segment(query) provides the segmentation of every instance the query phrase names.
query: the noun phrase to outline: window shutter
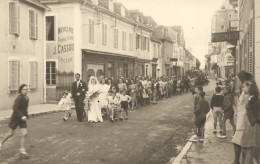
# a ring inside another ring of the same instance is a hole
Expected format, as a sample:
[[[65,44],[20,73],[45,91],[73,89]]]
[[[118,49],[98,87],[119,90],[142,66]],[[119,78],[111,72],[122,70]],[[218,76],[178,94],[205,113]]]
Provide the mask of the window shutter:
[[[38,87],[38,62],[34,61],[36,62],[30,62],[30,89],[37,89]]]
[[[92,29],[91,31],[92,27],[92,21],[93,20],[89,19],[89,43],[92,43]]]
[[[9,90],[12,91],[17,91],[20,84],[20,62],[18,61],[9,61]]]
[[[249,37],[248,35],[249,40],[248,38],[249,45],[248,62],[248,72],[252,74],[254,74],[254,51],[253,47],[254,29],[253,20],[254,22],[253,17],[253,12],[251,9],[250,13],[250,17],[249,26],[248,33]]]
[[[94,42],[94,31],[95,33],[94,27],[95,23],[93,18],[92,23],[92,42],[94,45],[95,40]]]
[[[35,12],[35,39],[38,39],[38,13]]]
[[[19,35],[20,31],[20,24],[19,20],[20,14],[18,2],[10,2],[9,5],[9,31],[12,35],[13,34]]]
[[[104,42],[104,22],[102,25],[102,45],[104,46],[105,45]]]

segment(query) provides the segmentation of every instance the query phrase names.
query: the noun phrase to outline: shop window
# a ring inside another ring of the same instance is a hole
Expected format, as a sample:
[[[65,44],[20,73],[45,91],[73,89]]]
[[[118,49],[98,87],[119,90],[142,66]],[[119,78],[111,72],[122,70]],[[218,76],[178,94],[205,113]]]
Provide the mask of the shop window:
[[[20,84],[20,60],[9,60],[9,91],[17,91]]]
[[[30,67],[30,83],[29,85],[30,89],[37,89],[38,87],[38,62],[36,61],[31,62],[29,63]]]
[[[46,62],[46,84],[49,85],[56,85],[56,62],[54,61],[48,61],[50,62]]]
[[[123,67],[123,75],[124,77],[128,77],[128,64],[124,64]]]
[[[107,67],[107,77],[109,77],[109,78],[113,76],[113,63],[112,62],[108,62]]]
[[[20,15],[19,2],[10,2],[9,5],[9,30],[10,34],[12,34],[19,35],[20,31]]]
[[[88,79],[90,79],[91,76],[95,76],[95,71],[92,69],[88,69],[87,74]]]
[[[38,15],[35,11],[31,10],[29,10],[29,35],[30,39],[37,39],[38,37]]]
[[[101,77],[99,76],[104,76],[104,73],[102,69],[98,69],[100,70],[97,70],[96,75],[97,78]]]
[[[46,16],[46,40],[49,41],[55,41],[55,17],[53,16]]]

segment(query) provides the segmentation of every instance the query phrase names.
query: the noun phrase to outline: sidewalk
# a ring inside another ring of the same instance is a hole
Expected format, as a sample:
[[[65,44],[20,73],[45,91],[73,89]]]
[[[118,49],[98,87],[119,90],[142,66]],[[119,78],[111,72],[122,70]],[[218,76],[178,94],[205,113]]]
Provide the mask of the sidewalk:
[[[28,107],[28,109],[29,117],[30,117],[43,114],[58,112],[62,111],[60,109],[59,111],[58,104],[39,104],[37,105],[32,105]],[[13,111],[12,109],[8,109],[10,110],[6,110],[0,111],[0,121],[3,120],[10,118]]]
[[[227,130],[227,139],[220,139],[216,137],[220,134],[213,134],[212,132],[214,128],[213,127],[213,123],[214,121],[213,116],[211,111],[208,116],[207,121],[205,125],[205,140],[204,142],[192,143],[191,147],[183,158],[180,163],[183,164],[229,164],[233,162],[234,155],[232,142],[232,137],[233,133],[232,128],[229,121],[226,122]]]

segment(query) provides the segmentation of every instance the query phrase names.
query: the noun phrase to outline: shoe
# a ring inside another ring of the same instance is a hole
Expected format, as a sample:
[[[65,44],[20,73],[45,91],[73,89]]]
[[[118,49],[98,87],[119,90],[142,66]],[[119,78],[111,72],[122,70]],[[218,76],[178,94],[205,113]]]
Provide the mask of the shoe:
[[[63,117],[63,121],[66,121],[66,119],[67,118]]]
[[[213,130],[214,135],[217,131],[215,130]]]
[[[123,121],[123,118],[120,118],[120,121]]]
[[[201,138],[201,139],[198,140],[201,142],[203,142],[205,140]]]
[[[114,120],[110,120],[112,124],[114,121]]]
[[[225,135],[221,135],[217,137],[221,139],[226,139],[228,137]]]
[[[128,117],[126,117],[125,120],[128,120]]]
[[[222,130],[220,130],[219,133],[222,133]]]
[[[23,152],[20,152],[20,158],[25,159],[30,159],[30,156],[25,152],[21,153]]]

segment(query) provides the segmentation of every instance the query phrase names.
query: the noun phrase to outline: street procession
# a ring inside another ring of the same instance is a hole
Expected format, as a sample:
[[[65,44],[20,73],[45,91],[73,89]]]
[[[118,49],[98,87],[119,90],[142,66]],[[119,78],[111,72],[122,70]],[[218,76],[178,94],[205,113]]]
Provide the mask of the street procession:
[[[0,34],[0,76],[1,80],[0,95],[0,164],[191,164],[260,164],[260,99],[259,95],[260,77],[260,32],[260,0],[254,0],[131,0],[0,0],[0,19],[1,23]]]

